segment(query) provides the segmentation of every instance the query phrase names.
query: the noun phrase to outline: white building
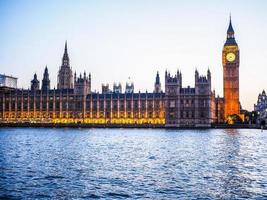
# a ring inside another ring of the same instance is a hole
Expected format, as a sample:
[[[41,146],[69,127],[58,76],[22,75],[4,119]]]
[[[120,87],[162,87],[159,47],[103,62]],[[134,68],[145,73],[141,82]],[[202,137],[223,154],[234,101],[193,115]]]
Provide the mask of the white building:
[[[17,78],[11,76],[3,75],[5,74],[0,74],[0,87],[6,87],[13,88],[17,88]]]

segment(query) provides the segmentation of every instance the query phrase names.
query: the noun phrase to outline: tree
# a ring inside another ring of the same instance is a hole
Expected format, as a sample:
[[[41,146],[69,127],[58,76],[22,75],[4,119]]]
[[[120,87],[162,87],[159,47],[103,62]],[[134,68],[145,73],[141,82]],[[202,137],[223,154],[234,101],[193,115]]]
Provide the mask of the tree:
[[[233,115],[228,116],[227,121],[226,119],[227,124],[241,124],[242,122],[242,120],[240,116],[236,114],[231,114]]]

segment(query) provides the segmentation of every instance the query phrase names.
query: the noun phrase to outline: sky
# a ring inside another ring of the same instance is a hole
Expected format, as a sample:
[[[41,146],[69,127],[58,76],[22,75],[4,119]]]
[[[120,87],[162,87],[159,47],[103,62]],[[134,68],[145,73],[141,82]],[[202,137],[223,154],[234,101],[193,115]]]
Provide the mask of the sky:
[[[164,88],[164,73],[166,69],[173,74],[179,69],[183,73],[183,87],[189,86],[194,87],[194,72],[196,68],[204,76],[209,68],[212,76],[212,89],[216,90],[216,95],[223,95],[222,49],[226,38],[226,33],[229,23],[229,16],[231,12],[233,27],[235,31],[235,37],[240,49],[240,100],[243,108],[252,110],[258,95],[263,89],[267,89],[267,11],[267,1],[251,0],[222,1],[218,0],[138,0],[132,1],[128,0],[48,0],[44,1],[26,0],[0,0],[0,73],[18,77],[18,88],[29,88],[33,75],[37,72],[38,80],[42,79],[44,69],[47,64],[50,76],[52,88],[57,86],[57,73],[61,64],[66,39],[68,43],[68,50],[72,69],[78,73],[90,72],[92,76],[92,91],[101,91],[101,83],[108,83],[111,88],[114,82],[121,82],[124,88],[127,81],[134,82],[136,92],[153,91],[156,74],[159,70],[162,86]]]

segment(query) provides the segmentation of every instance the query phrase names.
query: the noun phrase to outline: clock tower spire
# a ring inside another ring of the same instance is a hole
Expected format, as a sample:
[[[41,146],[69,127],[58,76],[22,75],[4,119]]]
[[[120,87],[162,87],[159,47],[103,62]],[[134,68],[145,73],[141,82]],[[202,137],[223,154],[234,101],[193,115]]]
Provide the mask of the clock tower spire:
[[[224,119],[227,120],[231,115],[235,114],[239,115],[240,113],[239,92],[239,48],[236,42],[235,37],[235,33],[232,24],[231,16],[230,15],[230,20],[227,32],[227,36],[226,41],[224,45],[222,53],[223,75],[223,80],[224,102]]]
[[[236,41],[235,40],[235,34],[232,24],[231,16],[230,15],[230,20],[227,32],[227,38],[225,44],[226,45],[237,45]]]

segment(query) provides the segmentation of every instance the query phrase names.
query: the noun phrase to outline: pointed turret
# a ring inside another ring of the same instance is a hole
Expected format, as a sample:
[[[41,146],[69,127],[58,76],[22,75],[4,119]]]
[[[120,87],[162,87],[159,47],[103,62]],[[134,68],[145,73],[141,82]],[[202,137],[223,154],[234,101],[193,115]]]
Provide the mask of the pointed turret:
[[[37,75],[35,72],[33,80],[31,82],[31,90],[39,90],[39,80],[37,79]]]
[[[156,81],[155,83],[157,84],[160,84],[160,80],[159,73],[157,70]]]
[[[230,15],[230,22],[228,27],[227,34],[234,34],[234,30],[232,26],[231,17]]]
[[[63,52],[67,54],[67,39],[65,42],[65,52]]]
[[[226,39],[225,45],[237,45],[236,41],[235,40],[234,30],[232,24],[231,17],[230,15],[230,20],[229,25],[227,31],[227,41]]]
[[[63,56],[62,61],[62,65],[65,66],[70,67],[69,63],[69,59],[67,47],[67,41],[65,41],[65,47]]]
[[[197,69],[195,69],[195,77],[198,78],[199,77],[199,73]]]
[[[211,74],[210,69],[208,69],[207,74],[207,78],[210,83],[211,83]]]
[[[62,64],[59,70],[58,75],[57,88],[60,89],[66,89],[73,88],[73,77],[72,68],[71,70],[69,59],[67,45],[67,41],[65,41],[65,45],[64,52],[62,60]]]
[[[45,71],[44,73],[47,75],[48,73],[48,69],[46,64]]]
[[[161,86],[159,73],[157,70],[156,78],[154,86],[154,92],[156,93],[160,93],[161,91]]]
[[[50,90],[50,82],[48,70],[47,66],[46,66],[44,71],[42,83],[42,90],[47,90],[45,91]]]

